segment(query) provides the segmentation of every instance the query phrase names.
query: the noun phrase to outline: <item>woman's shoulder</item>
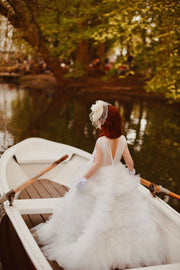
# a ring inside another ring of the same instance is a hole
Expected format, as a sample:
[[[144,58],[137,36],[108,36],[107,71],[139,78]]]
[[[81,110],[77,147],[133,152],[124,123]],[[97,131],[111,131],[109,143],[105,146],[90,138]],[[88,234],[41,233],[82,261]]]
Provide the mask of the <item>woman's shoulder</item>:
[[[101,144],[102,143],[108,140],[109,140],[106,136],[102,136],[98,138],[96,142],[97,143]],[[126,139],[127,138],[123,135],[120,135],[117,139],[123,142],[127,142]]]
[[[96,144],[100,144],[104,142],[106,137],[105,136],[101,136],[97,138],[99,139],[96,140]]]
[[[123,135],[122,134],[119,138],[120,140],[126,142],[126,137]]]
[[[119,145],[122,145],[120,146],[125,147],[127,143],[126,137],[123,135],[122,134],[119,138]]]

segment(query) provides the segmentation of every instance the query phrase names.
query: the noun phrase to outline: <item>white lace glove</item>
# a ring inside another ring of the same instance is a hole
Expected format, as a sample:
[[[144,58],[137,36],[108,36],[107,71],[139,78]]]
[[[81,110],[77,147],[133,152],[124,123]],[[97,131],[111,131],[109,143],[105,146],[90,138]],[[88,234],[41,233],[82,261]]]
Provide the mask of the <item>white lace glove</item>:
[[[136,173],[135,169],[131,170],[133,171],[129,171],[129,172],[131,175],[135,175]]]
[[[79,181],[76,186],[77,189],[82,189],[84,185],[87,181],[87,180],[85,177],[81,177],[79,180]]]

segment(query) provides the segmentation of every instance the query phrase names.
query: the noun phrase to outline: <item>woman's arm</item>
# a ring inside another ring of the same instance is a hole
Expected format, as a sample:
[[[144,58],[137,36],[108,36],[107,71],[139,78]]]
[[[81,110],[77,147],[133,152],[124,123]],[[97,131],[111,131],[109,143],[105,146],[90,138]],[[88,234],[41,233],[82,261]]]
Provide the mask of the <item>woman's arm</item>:
[[[132,172],[134,168],[134,162],[129,151],[127,143],[126,145],[123,153],[123,157],[128,168],[130,172]]]
[[[102,163],[103,155],[102,151],[99,145],[97,143],[96,145],[96,151],[94,160],[91,166],[88,170],[83,176],[83,177],[80,178],[79,181],[76,186],[77,189],[82,189],[84,185],[93,174],[98,170]]]
[[[101,148],[98,144],[97,142],[96,147],[96,151],[94,160],[91,166],[88,170],[83,176],[84,177],[87,179],[88,179],[98,170],[102,163],[103,158],[103,154]]]

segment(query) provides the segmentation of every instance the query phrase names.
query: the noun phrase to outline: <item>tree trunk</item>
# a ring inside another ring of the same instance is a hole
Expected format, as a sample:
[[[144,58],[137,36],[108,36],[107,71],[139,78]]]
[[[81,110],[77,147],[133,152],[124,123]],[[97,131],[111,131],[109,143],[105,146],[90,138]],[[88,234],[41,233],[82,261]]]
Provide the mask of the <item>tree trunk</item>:
[[[105,44],[104,43],[100,43],[97,50],[98,52],[99,57],[100,61],[100,70],[103,71],[104,71],[105,61]]]
[[[60,65],[58,58],[52,56],[50,51],[47,47],[39,26],[36,20],[38,18],[34,18],[34,16],[33,12],[29,11],[27,7],[20,5],[20,1],[14,0],[12,6],[7,5],[0,3],[0,14],[1,14],[6,17],[11,24],[17,29],[21,32],[21,37],[25,39],[36,52],[40,53],[40,54],[54,75],[60,85],[63,85],[64,81],[64,74],[63,70]]]
[[[88,47],[89,43],[88,40],[82,40],[78,45],[76,56],[76,64],[77,66],[81,66],[86,69],[88,67],[89,61],[89,52]]]
[[[86,70],[88,68],[89,60],[89,41],[87,40],[81,40],[78,45],[76,53],[76,57],[75,62],[76,66]],[[79,27],[81,30],[87,27],[87,22],[82,22],[84,23],[79,23]]]

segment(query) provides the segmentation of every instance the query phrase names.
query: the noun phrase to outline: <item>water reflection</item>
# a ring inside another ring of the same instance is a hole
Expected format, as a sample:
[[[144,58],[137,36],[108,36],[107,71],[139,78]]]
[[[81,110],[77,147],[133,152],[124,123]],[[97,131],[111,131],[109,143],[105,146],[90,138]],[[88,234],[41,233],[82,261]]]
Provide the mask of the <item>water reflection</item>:
[[[28,137],[40,137],[72,145],[87,151],[92,152],[97,135],[97,131],[92,126],[89,120],[90,106],[94,100],[102,97],[74,96],[64,96],[60,94],[52,95],[43,92],[22,90],[8,85],[4,84],[0,86],[0,151],[3,152],[7,147],[20,141]],[[179,163],[180,145],[179,137],[180,133],[180,111],[174,106],[165,104],[153,103],[128,99],[123,100],[119,97],[104,99],[115,105],[120,111],[124,121],[124,125],[123,129],[128,141],[132,155],[135,161],[136,170],[144,178],[151,180],[168,188],[176,193],[180,193],[180,189],[178,184],[178,180],[180,173]],[[176,200],[164,198],[175,208],[180,211],[180,203]]]
[[[12,113],[12,111],[11,104],[14,99],[16,99],[17,94],[16,87],[15,89],[14,85],[8,84],[10,85],[5,84],[1,84],[0,87],[0,153],[1,153],[7,149],[8,147],[14,143],[13,136],[9,130],[9,125],[11,121]]]

